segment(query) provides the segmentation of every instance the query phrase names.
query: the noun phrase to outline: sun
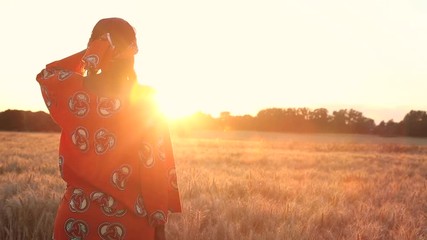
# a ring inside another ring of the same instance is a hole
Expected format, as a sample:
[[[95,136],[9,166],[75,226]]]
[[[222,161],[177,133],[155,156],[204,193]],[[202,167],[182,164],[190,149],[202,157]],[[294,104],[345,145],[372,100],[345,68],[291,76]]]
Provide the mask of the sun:
[[[188,116],[192,114],[191,109],[182,107],[187,105],[183,104],[180,104],[172,98],[166,94],[162,94],[153,88],[149,86],[145,85],[135,84],[132,90],[130,97],[131,101],[134,102],[142,101],[146,102],[146,101],[150,102],[150,105],[155,106],[156,110],[166,117],[169,120],[174,120]]]
[[[180,96],[179,99],[165,91],[157,90],[154,96],[155,101],[159,110],[167,119],[172,120],[176,120],[182,118],[187,117],[193,114],[198,111],[193,106],[186,101],[185,97]]]

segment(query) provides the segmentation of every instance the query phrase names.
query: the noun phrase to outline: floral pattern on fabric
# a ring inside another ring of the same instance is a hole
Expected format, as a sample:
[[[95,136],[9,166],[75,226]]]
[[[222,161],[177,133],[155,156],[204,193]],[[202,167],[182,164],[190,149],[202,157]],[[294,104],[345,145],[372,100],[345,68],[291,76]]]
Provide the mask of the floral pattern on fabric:
[[[75,116],[80,117],[84,117],[88,114],[90,106],[90,99],[87,93],[80,91],[78,92],[77,92],[69,99],[68,104],[69,109]]]
[[[153,154],[152,147],[147,143],[142,143],[140,148],[138,152],[140,160],[142,163],[146,168],[150,168],[154,165],[155,161],[154,155]]]
[[[99,236],[104,240],[123,240],[125,236],[125,230],[123,226],[121,224],[117,223],[111,223],[108,222],[101,224],[98,229]]]
[[[118,189],[122,191],[125,190],[127,180],[129,179],[131,172],[131,167],[127,165],[122,165],[120,168],[115,170],[112,175],[111,180],[114,186]]]
[[[68,239],[73,240],[84,240],[88,234],[89,231],[87,223],[81,220],[70,218],[65,223],[65,231],[68,237]]]
[[[124,209],[120,209],[118,205],[118,202],[112,197],[102,192],[93,192],[91,195],[91,200],[92,200],[98,203],[103,213],[107,216],[111,216],[120,217],[126,214],[126,210]]]
[[[138,195],[135,205],[135,211],[138,216],[142,217],[146,217],[148,214],[146,209],[145,208],[142,196],[140,195]]]
[[[109,117],[111,116],[119,110],[121,106],[121,103],[119,99],[102,97],[99,97],[98,100],[98,104],[97,108],[98,114],[102,117]]]
[[[110,132],[104,129],[99,129],[95,134],[95,141],[94,139],[95,147],[95,152],[100,155],[111,149],[115,146],[116,142],[116,140],[115,135]]]
[[[71,136],[72,142],[80,151],[84,152],[88,151],[89,147],[89,134],[88,130],[83,127],[77,127]]]
[[[69,203],[69,207],[71,212],[84,212],[88,209],[90,204],[90,200],[88,196],[86,195],[82,189],[74,189],[72,194],[71,199]]]

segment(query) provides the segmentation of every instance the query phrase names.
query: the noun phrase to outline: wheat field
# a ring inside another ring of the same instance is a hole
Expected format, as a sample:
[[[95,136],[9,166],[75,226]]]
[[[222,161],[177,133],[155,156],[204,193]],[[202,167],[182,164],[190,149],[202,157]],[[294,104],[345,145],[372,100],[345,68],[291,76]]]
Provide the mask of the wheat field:
[[[273,240],[292,239],[301,240],[318,239],[427,240],[427,140],[408,138],[382,138],[370,136],[344,135],[301,135],[241,132],[206,132],[184,137],[173,136],[178,178],[184,213],[171,215],[166,228],[168,240],[227,240],[242,239]],[[59,175],[57,157],[59,135],[54,133],[26,133],[0,132],[0,239],[50,239],[56,209],[65,186]]]

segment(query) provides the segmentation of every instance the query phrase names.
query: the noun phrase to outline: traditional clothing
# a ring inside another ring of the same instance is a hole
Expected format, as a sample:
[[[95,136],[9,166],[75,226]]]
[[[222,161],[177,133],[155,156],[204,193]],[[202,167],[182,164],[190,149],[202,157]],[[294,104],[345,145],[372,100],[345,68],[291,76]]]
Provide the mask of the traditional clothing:
[[[169,212],[180,212],[181,209],[171,142],[167,125],[153,105],[152,91],[145,87],[135,85],[132,90],[119,93],[113,96],[102,96],[85,87],[84,71],[90,68],[103,68],[113,56],[111,53],[114,48],[108,35],[91,43],[87,50],[47,65],[37,77],[43,97],[53,119],[62,128],[59,151],[59,167],[61,175],[67,184],[66,191],[61,201],[55,221],[54,239],[131,239],[150,240],[154,239],[154,226],[165,224]]]

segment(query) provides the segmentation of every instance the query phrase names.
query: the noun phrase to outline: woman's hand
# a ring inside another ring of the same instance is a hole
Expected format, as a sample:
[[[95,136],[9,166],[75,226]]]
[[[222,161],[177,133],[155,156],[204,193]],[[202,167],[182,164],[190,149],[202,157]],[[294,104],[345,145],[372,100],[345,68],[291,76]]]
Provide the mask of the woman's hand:
[[[165,234],[165,230],[164,225],[160,225],[160,226],[155,227],[155,240],[166,240]]]

